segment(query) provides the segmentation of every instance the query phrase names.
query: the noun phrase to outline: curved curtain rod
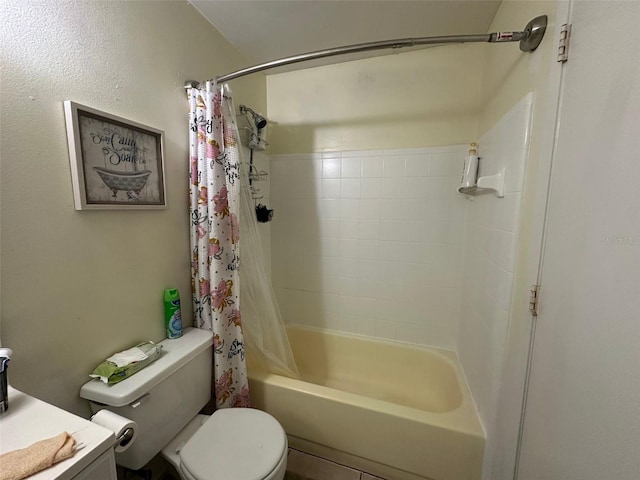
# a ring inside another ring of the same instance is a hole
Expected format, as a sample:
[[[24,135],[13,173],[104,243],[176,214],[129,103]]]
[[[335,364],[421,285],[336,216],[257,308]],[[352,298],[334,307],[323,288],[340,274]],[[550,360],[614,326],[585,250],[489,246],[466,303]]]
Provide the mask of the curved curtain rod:
[[[367,51],[393,48],[394,49],[422,45],[460,43],[486,42],[491,43],[520,42],[520,49],[525,52],[534,51],[539,45],[544,35],[547,24],[547,16],[543,15],[532,19],[525,27],[523,31],[503,32],[497,32],[485,34],[441,36],[398,39],[357,44],[316,51],[275,60],[236,71],[214,78],[214,82],[221,83],[251,74],[270,69],[291,64],[327,57]],[[184,88],[190,88],[199,84],[194,81],[187,81]]]

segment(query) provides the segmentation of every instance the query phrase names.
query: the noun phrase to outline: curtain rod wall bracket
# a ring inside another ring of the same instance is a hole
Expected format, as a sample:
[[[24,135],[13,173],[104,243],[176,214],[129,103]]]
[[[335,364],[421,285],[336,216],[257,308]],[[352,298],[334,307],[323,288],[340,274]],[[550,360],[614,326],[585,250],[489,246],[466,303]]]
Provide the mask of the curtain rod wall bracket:
[[[537,49],[543,39],[547,25],[547,16],[545,15],[533,18],[524,28],[525,37],[520,40],[520,50],[524,52],[531,52]]]
[[[544,35],[547,24],[547,15],[542,15],[531,20],[525,27],[524,31],[502,32],[485,34],[441,36],[398,39],[357,44],[316,51],[275,60],[236,71],[214,78],[215,83],[222,83],[251,74],[274,68],[301,62],[345,54],[384,49],[397,49],[422,45],[432,45],[458,43],[486,42],[495,43],[520,42],[520,50],[527,52],[532,52],[538,47]]]

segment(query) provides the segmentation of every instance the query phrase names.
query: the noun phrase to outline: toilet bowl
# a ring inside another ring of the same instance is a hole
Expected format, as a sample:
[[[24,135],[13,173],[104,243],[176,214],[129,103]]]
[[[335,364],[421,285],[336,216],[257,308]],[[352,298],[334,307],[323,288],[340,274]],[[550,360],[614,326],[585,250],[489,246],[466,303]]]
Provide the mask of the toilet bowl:
[[[88,400],[93,412],[106,409],[137,422],[137,436],[128,449],[122,452],[116,452],[116,463],[132,470],[139,470],[160,452],[171,463],[183,480],[284,480],[288,448],[286,434],[276,419],[265,412],[249,408],[220,409],[210,416],[197,414],[210,401],[211,389],[212,353],[213,336],[210,331],[190,328],[184,330],[182,338],[160,341],[163,353],[159,359],[130,377],[114,385],[107,385],[96,379],[82,386],[80,396]]]
[[[275,419],[262,411],[251,409],[225,409],[216,411],[212,416],[198,415],[162,450],[162,455],[175,469],[183,480],[223,479],[282,480],[285,474],[288,448],[286,435]],[[205,477],[208,473],[213,476]]]

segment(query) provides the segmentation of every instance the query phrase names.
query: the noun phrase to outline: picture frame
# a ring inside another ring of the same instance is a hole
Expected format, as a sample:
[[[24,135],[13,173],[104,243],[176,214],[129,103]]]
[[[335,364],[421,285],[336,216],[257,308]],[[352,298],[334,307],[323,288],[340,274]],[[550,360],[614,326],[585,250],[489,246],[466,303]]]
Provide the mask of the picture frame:
[[[166,194],[164,162],[164,132],[160,130],[68,100],[65,100],[64,106],[75,209],[79,210],[136,209],[166,209]]]

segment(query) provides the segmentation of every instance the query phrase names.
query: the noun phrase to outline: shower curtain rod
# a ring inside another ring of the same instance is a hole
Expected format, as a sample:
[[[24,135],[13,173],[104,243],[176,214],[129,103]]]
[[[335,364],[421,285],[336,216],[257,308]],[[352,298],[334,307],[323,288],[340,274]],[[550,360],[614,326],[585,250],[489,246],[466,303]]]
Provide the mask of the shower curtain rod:
[[[421,45],[484,42],[493,43],[520,42],[520,49],[525,52],[534,51],[539,45],[544,35],[547,24],[547,16],[543,15],[532,19],[525,27],[523,31],[497,32],[485,34],[441,36],[400,39],[372,42],[345,46],[305,53],[272,61],[235,71],[228,74],[216,77],[213,81],[221,83],[251,74],[278,67],[321,58],[367,51],[394,48],[411,47]],[[199,85],[194,81],[187,81],[184,88],[189,88]]]

